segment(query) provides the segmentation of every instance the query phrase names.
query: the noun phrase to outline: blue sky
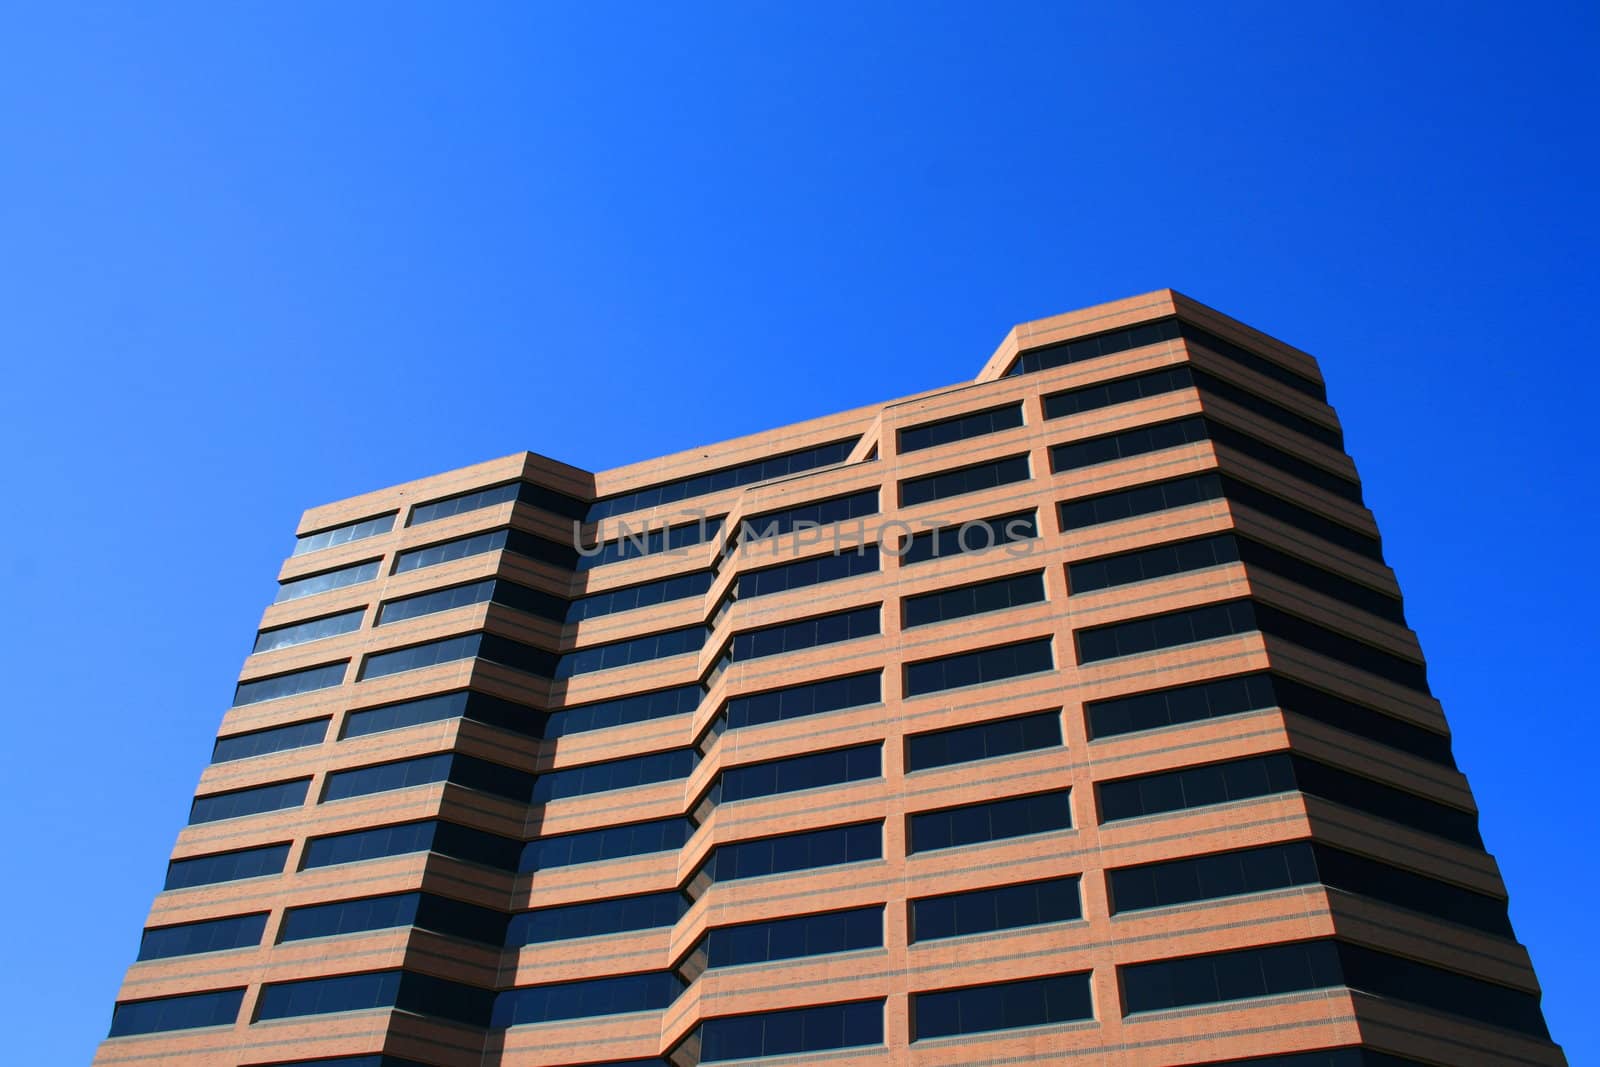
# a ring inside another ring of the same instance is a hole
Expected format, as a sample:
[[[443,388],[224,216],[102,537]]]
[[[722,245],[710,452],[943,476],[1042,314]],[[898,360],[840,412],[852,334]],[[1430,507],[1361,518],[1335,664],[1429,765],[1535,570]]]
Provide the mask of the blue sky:
[[[15,1063],[81,1064],[105,1032],[112,1001],[299,514],[305,507],[525,448],[598,469],[970,378],[1012,323],[1169,285],[1319,355],[1480,805],[1485,836],[1511,887],[1513,919],[1542,976],[1551,1027],[1575,1063],[1600,1061],[1600,1027],[1585,1002],[1600,945],[1585,888],[1600,882],[1592,834],[1593,715],[1582,681],[1596,663],[1595,472],[1591,335],[1596,299],[1595,7],[1359,5],[802,5],[436,6],[358,3],[11,7],[0,32],[0,443],[5,453],[2,660],[8,691],[1,802],[11,866],[0,887],[0,1016]]]

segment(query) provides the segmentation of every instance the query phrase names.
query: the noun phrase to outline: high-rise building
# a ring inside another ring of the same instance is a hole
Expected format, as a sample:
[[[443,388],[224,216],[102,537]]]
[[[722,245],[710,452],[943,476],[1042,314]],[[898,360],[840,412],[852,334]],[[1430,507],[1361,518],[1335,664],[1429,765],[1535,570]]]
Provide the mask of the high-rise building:
[[[260,627],[95,1063],[432,1067],[701,1064],[749,1060],[828,1065],[1249,1064],[1264,1067],[1561,1064],[1464,777],[1314,360],[1167,290],[1014,328],[973,382],[596,474],[525,453],[309,510]]]

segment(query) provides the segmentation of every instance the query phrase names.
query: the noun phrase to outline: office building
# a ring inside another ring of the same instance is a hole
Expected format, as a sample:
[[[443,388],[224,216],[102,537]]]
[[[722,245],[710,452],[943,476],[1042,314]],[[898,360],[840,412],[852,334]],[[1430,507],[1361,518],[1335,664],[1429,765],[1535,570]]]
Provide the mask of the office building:
[[[784,1064],[1348,1067],[1565,1063],[1546,1029],[1533,967],[1510,927],[1503,888],[1335,415],[1312,357],[1167,290],[1013,328],[972,382],[595,474],[526,452],[307,511],[227,713],[95,1063],[356,1067],[686,1067],[761,1059]]]

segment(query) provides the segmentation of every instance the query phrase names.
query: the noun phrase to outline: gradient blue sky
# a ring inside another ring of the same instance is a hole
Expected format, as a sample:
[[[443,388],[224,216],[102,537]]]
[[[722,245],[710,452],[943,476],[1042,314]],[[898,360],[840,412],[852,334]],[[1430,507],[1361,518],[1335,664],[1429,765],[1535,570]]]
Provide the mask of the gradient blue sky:
[[[299,4],[10,6],[0,18],[0,443],[4,447],[3,592],[5,878],[0,881],[0,1029],[8,1062],[81,1065],[106,1030],[111,1004],[298,516],[305,507],[525,448],[596,469],[970,378],[1012,323],[1169,285],[1319,355],[1484,815],[1483,831],[1511,886],[1513,920],[1541,972],[1551,1026],[1575,1063],[1600,1062],[1600,1028],[1588,1003],[1596,939],[1593,705],[1581,680],[1596,666],[1595,459],[1592,334],[1596,300],[1596,9],[1591,5],[1172,5],[1101,11],[1063,5],[536,6]]]

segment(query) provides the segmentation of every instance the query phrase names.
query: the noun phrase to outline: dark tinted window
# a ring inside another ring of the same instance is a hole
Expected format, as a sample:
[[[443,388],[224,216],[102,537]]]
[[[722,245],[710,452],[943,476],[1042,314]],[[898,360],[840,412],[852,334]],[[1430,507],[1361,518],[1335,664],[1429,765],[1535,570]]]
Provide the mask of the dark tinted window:
[[[883,1043],[883,999],[748,1015],[708,1019],[700,1026],[701,1062],[710,1062],[771,1056],[793,1056],[832,1049],[878,1045]]]
[[[1256,615],[1249,601],[1238,600],[1220,604],[1207,605],[1119,623],[1074,630],[1080,664],[1149,652],[1257,630]]]
[[[906,664],[905,670],[905,692],[908,697],[1050,670],[1054,667],[1051,639],[1047,637],[944,658]]]
[[[322,800],[329,802],[444,781],[449,776],[452,756],[447,752],[433,755],[331,773],[327,777]]]
[[[1336,949],[1332,941],[1313,941],[1118,967],[1126,1015],[1206,1003],[1216,1003],[1344,985]]]
[[[1242,505],[1303,532],[1382,564],[1383,558],[1380,541],[1373,535],[1360,531],[1231,477],[1223,477],[1220,483],[1224,494],[1231,504]]]
[[[1175,421],[1145,426],[1112,434],[1054,446],[1050,451],[1052,471],[1059,472],[1077,469],[1176,447],[1207,439],[1206,422],[1197,416]]]
[[[1334,472],[1244,432],[1208,418],[1205,422],[1207,436],[1215,443],[1231,449],[1290,476],[1357,504],[1363,503],[1360,484],[1344,474]]]
[[[899,431],[899,452],[903,454],[998,432],[1024,425],[1022,408],[1019,402],[965,415],[923,424]]]
[[[686,778],[698,763],[698,753],[693,747],[641,755],[607,762],[543,773],[537,777],[531,794],[534,802],[543,802]]]
[[[901,507],[908,507],[1027,480],[1031,477],[1028,456],[1019,455],[902,481],[899,488]]]
[[[1045,396],[1043,400],[1045,419],[1056,419],[1191,387],[1194,383],[1190,368],[1186,366],[1176,366],[1163,369],[1152,373],[1100,383]]]
[[[787,653],[827,644],[879,634],[879,606],[872,606],[736,634],[733,639],[732,649],[735,662]]]
[[[265,927],[267,912],[144,930],[137,959],[141,961],[259,946]]]
[[[739,542],[758,541],[812,526],[819,527],[879,513],[879,490],[874,488],[847,495],[754,516],[743,521],[738,538]]]
[[[296,556],[387,533],[391,530],[396,516],[392,513],[333,528],[299,536],[292,554]]]
[[[709,930],[705,940],[707,966],[717,968],[881,947],[883,943],[883,905],[858,909],[716,928]]]
[[[882,824],[874,822],[720,845],[715,848],[704,870],[714,881],[725,881],[783,873],[882,858]]]
[[[730,699],[726,710],[727,728],[735,729],[875,703],[881,701],[881,672],[873,671]]]
[[[592,522],[615,515],[798,473],[844,462],[860,438],[849,439],[776,456],[686,479],[669,482],[597,501],[588,510],[586,521]]]
[[[538,909],[512,916],[507,936],[507,945],[532,944],[672,926],[687,910],[688,900],[682,893],[671,891]]]
[[[507,546],[508,533],[507,529],[500,529],[406,551],[397,556],[394,570],[396,574],[503,549]]]
[[[1089,972],[934,992],[912,994],[913,1041],[956,1035],[1093,1019]]]
[[[911,941],[918,942],[1080,919],[1082,914],[1078,875],[911,900]]]
[[[328,717],[220,738],[214,744],[212,763],[219,763],[320,744],[324,740],[329,722]]]
[[[706,632],[704,626],[694,626],[638,638],[580,649],[561,656],[553,677],[561,681],[576,675],[610,669],[698,651],[705,642]]]
[[[655,605],[704,595],[711,586],[714,576],[711,571],[702,571],[594,594],[572,601],[565,615],[566,622],[575,622]]]
[[[1102,823],[1292,791],[1298,788],[1290,756],[1278,753],[1099,783],[1100,818]]]
[[[811,558],[788,564],[742,573],[737,580],[738,598],[751,598],[774,594],[878,571],[880,566],[880,553],[877,545],[866,545],[859,551],[845,551]]]
[[[698,707],[701,694],[699,687],[691,685],[562,709],[551,714],[545,729],[545,736],[550,738],[692,712]]]
[[[908,852],[913,853],[970,845],[1021,836],[1071,828],[1072,820],[1069,789],[910,815]]]
[[[353,610],[302,623],[260,631],[251,652],[260,653],[296,646],[331,637],[351,633],[360,628],[366,608],[358,608]]]
[[[1164,481],[1065,502],[1059,506],[1059,516],[1063,530],[1072,530],[1181,507],[1223,497],[1223,482],[1214,472]]]
[[[379,625],[389,624],[467,606],[487,602],[494,595],[495,581],[490,579],[473,583],[430,592],[386,602],[381,605],[378,620]]]
[[[1051,346],[1021,352],[1006,372],[1007,376],[1041,371],[1172,340],[1180,336],[1179,322],[1174,318],[1106,332]]]
[[[875,778],[881,775],[881,743],[803,755],[785,759],[730,768],[722,772],[718,788],[720,802],[730,802]]]
[[[309,839],[306,848],[303,866],[307,869],[425,851],[430,848],[436,824],[429,822],[414,822]]]
[[[508,990],[495,997],[491,1027],[504,1027],[566,1019],[604,1016],[632,1012],[659,1010],[671,1004],[686,986],[673,972],[651,972],[642,974],[584,980]]]
[[[911,736],[907,738],[907,771],[916,771],[1062,745],[1060,714],[1056,710]]]
[[[1020,544],[1038,537],[1036,512],[1030,510],[991,518],[970,520],[961,524],[915,534],[908,543],[902,543],[900,554],[903,566],[929,560],[985,551],[1005,544],[1017,544],[1019,548],[1008,550],[1015,555],[1025,555],[1030,547]]]
[[[673,818],[538,839],[527,843],[523,850],[519,869],[524,873],[542,869],[676,850],[687,840],[692,828],[686,819]]]
[[[348,662],[335,663],[286,674],[241,683],[237,685],[233,706],[243,706],[335,687],[342,685]]]
[[[1043,601],[1045,597],[1042,572],[1033,572],[904,598],[902,602],[903,624],[906,629]]]
[[[281,603],[370,581],[377,577],[379,561],[374,560],[297,579],[281,582],[274,603]]]
[[[1238,561],[1240,548],[1232,534],[1198,538],[1072,564],[1068,568],[1070,592],[1080,594]]]
[[[115,1006],[109,1036],[116,1037],[233,1024],[237,1019],[244,992],[243,988],[121,1003]]]
[[[329,904],[287,909],[279,936],[282,941],[289,941],[324,937],[411,925],[415,920],[421,893],[404,893],[394,895],[336,902]]]
[[[306,778],[197,797],[192,801],[189,825],[241,817],[299,806],[304,803],[310,779]]]
[[[379,972],[263,985],[257,1007],[257,1019],[266,1020],[394,1006],[400,990],[402,971]]]
[[[170,861],[163,889],[173,890],[282,873],[289,850],[288,844],[276,844],[254,848]]]

